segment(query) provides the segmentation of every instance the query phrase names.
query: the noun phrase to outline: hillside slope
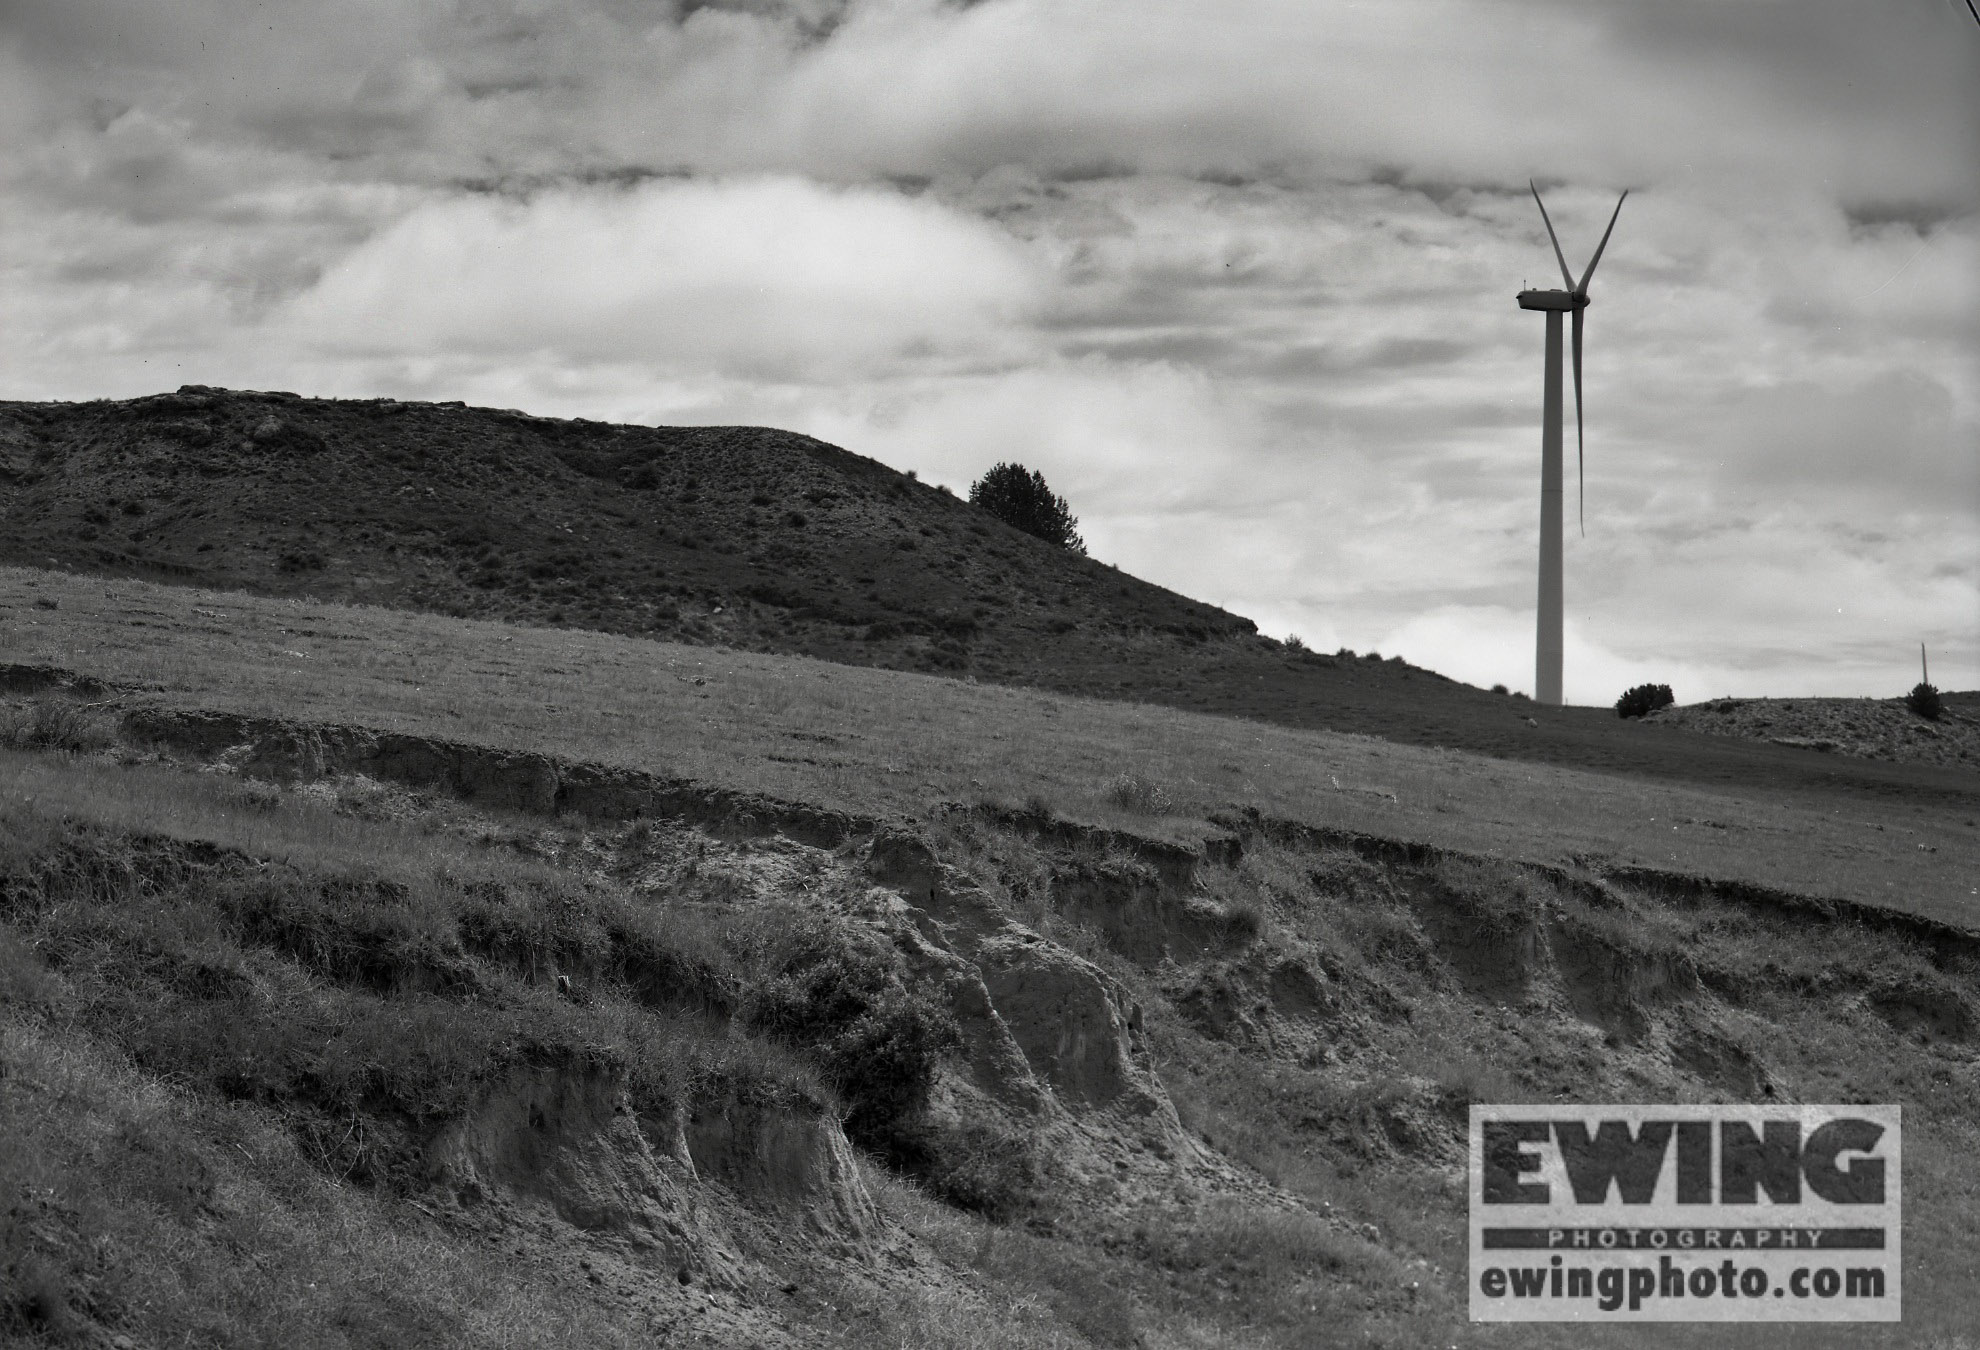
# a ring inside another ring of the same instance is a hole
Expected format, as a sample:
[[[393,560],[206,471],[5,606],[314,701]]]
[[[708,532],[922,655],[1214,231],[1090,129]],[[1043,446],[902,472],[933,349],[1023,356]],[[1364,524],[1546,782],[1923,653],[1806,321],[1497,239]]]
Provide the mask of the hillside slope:
[[[311,723],[207,713],[69,682],[0,698],[0,1138],[0,1342],[45,1345],[686,1346],[1304,1350],[1315,1345],[1578,1347],[1587,1327],[1466,1323],[1463,1166],[1466,1107],[1477,1101],[1881,1101],[1905,1109],[1906,1261],[1902,1327],[1636,1327],[1631,1345],[1954,1345],[1972,1323],[1980,948],[1970,926],[1650,870],[1544,866],[1242,812],[1194,847],[1036,809],[929,802],[905,812],[854,802],[765,796],[727,760],[702,784],[581,762],[564,754],[565,721],[546,722],[533,752],[353,726],[368,700]],[[636,707],[622,740],[751,696],[743,682],[668,680]],[[845,683],[845,669],[782,660],[793,706]],[[952,704],[944,724],[967,724],[969,699],[1038,697],[895,675]],[[451,690],[418,684],[406,711],[427,728],[452,722]],[[1276,747],[1228,749],[1243,779],[1286,771]],[[1882,854],[1901,869],[1912,843],[1887,837]]]
[[[1976,793],[1942,805],[1826,795],[1804,801],[1556,766],[1515,764],[1467,753],[1109,700],[1084,699],[918,674],[570,630],[534,629],[359,606],[261,597],[76,574],[0,567],[0,692],[71,688],[92,700],[281,720],[357,722],[377,731],[473,740],[528,754],[555,751],[634,771],[674,775],[867,814],[914,812],[935,801],[996,802],[1196,842],[1216,816],[1251,812],[1555,864],[1597,865],[1607,860],[1780,886],[1814,895],[1897,903],[1966,924],[1980,852]]]
[[[1046,545],[907,475],[807,437],[763,428],[656,428],[546,419],[515,412],[385,400],[338,401],[188,387],[170,395],[82,404],[0,403],[0,560],[287,596],[309,596],[539,626],[574,627],[976,678],[1558,764],[1745,790],[1910,800],[1968,810],[1980,791],[1980,776],[1963,768],[1878,763],[1620,722],[1605,708],[1546,711],[1389,660],[1296,651],[1255,633],[1252,622]]]
[[[1106,635],[1150,630],[1187,643],[1253,630],[1249,622],[1048,546],[913,478],[805,436],[763,428],[618,426],[440,404],[317,400],[191,388],[154,398],[69,405],[0,404],[0,463],[9,561],[114,569],[276,594],[302,594],[453,614],[793,651],[866,664],[1018,674],[1046,647],[1071,666],[1102,659]]]

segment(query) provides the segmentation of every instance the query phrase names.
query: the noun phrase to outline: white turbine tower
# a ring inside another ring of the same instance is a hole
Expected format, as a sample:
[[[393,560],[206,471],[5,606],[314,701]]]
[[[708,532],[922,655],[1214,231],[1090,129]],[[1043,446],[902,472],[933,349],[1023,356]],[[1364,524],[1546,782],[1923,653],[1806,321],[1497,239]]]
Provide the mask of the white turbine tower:
[[[1536,654],[1536,701],[1558,707],[1562,701],[1563,603],[1562,576],[1562,399],[1561,395],[1562,313],[1572,313],[1572,348],[1577,424],[1578,487],[1582,470],[1582,358],[1584,311],[1588,304],[1587,286],[1606,246],[1627,191],[1623,193],[1594,255],[1578,283],[1570,273],[1536,185],[1530,183],[1558,261],[1567,290],[1524,290],[1516,297],[1521,308],[1546,312],[1545,360],[1543,386],[1542,482]]]

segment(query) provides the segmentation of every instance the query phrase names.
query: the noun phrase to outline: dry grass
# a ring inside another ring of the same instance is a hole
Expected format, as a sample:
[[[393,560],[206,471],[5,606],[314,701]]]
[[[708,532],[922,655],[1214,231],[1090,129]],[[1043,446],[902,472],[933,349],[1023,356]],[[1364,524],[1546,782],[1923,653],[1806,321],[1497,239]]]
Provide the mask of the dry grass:
[[[339,1185],[310,1162],[274,1113],[248,1104],[220,1107],[167,1088],[86,1036],[21,1021],[16,1010],[0,1007],[0,1210],[0,1337],[8,1345],[92,1344],[90,1325],[131,1330],[143,1344],[264,1345],[306,1343],[319,1346],[633,1347],[649,1343],[639,1328],[494,1245],[453,1241],[411,1208],[370,1192]]]
[[[1388,742],[901,673],[578,632],[547,630],[0,568],[0,660],[48,664],[147,689],[159,703],[379,727],[585,758],[863,812],[917,814],[933,800],[1019,802],[1041,796],[1070,818],[1189,839],[1208,830],[1204,817],[1232,807],[1472,851],[1555,863],[1593,856],[1905,907],[1963,924],[1975,914],[1980,829],[1955,817],[1852,801],[1836,810],[1813,809]],[[1166,815],[1152,816],[1146,792],[1124,805],[1114,795],[1122,775],[1167,793]],[[32,596],[59,596],[59,611],[33,610]]]

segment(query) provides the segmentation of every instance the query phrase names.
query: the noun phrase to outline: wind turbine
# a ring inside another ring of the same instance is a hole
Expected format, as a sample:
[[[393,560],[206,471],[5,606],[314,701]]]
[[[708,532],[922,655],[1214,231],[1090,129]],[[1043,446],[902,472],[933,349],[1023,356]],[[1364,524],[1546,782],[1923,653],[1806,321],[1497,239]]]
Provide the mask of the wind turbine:
[[[1586,488],[1581,482],[1583,441],[1581,395],[1584,310],[1590,302],[1586,289],[1610,236],[1627,191],[1623,193],[1594,255],[1578,282],[1571,275],[1536,185],[1529,183],[1553,246],[1567,290],[1523,290],[1517,297],[1520,308],[1546,312],[1545,359],[1543,389],[1542,485],[1536,657],[1536,701],[1558,707],[1562,702],[1563,607],[1562,594],[1562,391],[1561,387],[1562,313],[1572,313],[1572,349],[1577,425],[1578,487]]]

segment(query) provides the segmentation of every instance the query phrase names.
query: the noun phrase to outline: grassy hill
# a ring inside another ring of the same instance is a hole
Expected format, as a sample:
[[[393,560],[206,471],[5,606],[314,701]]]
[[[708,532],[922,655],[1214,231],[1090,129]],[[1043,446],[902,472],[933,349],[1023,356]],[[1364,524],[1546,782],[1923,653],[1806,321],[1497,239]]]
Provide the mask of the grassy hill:
[[[1606,709],[1542,710],[1391,660],[1294,650],[1256,633],[1249,621],[1044,544],[909,476],[806,437],[765,429],[616,426],[451,405],[315,399],[192,387],[148,398],[75,404],[0,403],[0,561],[284,596],[346,601],[540,627],[572,628],[956,676],[1553,764],[1789,798],[1877,800],[1972,812],[1980,795],[1968,769],[1865,761],[1800,748],[1621,723]]]
[[[1906,1323],[1895,1327],[1642,1327],[1630,1345],[1958,1345],[1974,1324],[1980,1021],[1980,830],[1960,811],[1848,793],[1808,802],[795,657],[0,567],[0,1160],[0,1339],[21,1344],[595,1345],[1041,1347],[1582,1346],[1586,1328],[1466,1323],[1462,1125],[1472,1101],[1883,1101],[1905,1107]]]
[[[71,680],[126,707],[157,706],[439,736],[709,782],[864,815],[914,815],[941,801],[1044,811],[1192,845],[1226,830],[1211,818],[1249,813],[1559,866],[1645,866],[1904,907],[1959,923],[1971,919],[1970,875],[1980,868],[1980,828],[1973,807],[1850,795],[1804,801],[1563,767],[1517,764],[1455,749],[1419,747],[1148,706],[1061,696],[922,675],[583,632],[552,630],[0,567],[0,688],[41,691]]]

